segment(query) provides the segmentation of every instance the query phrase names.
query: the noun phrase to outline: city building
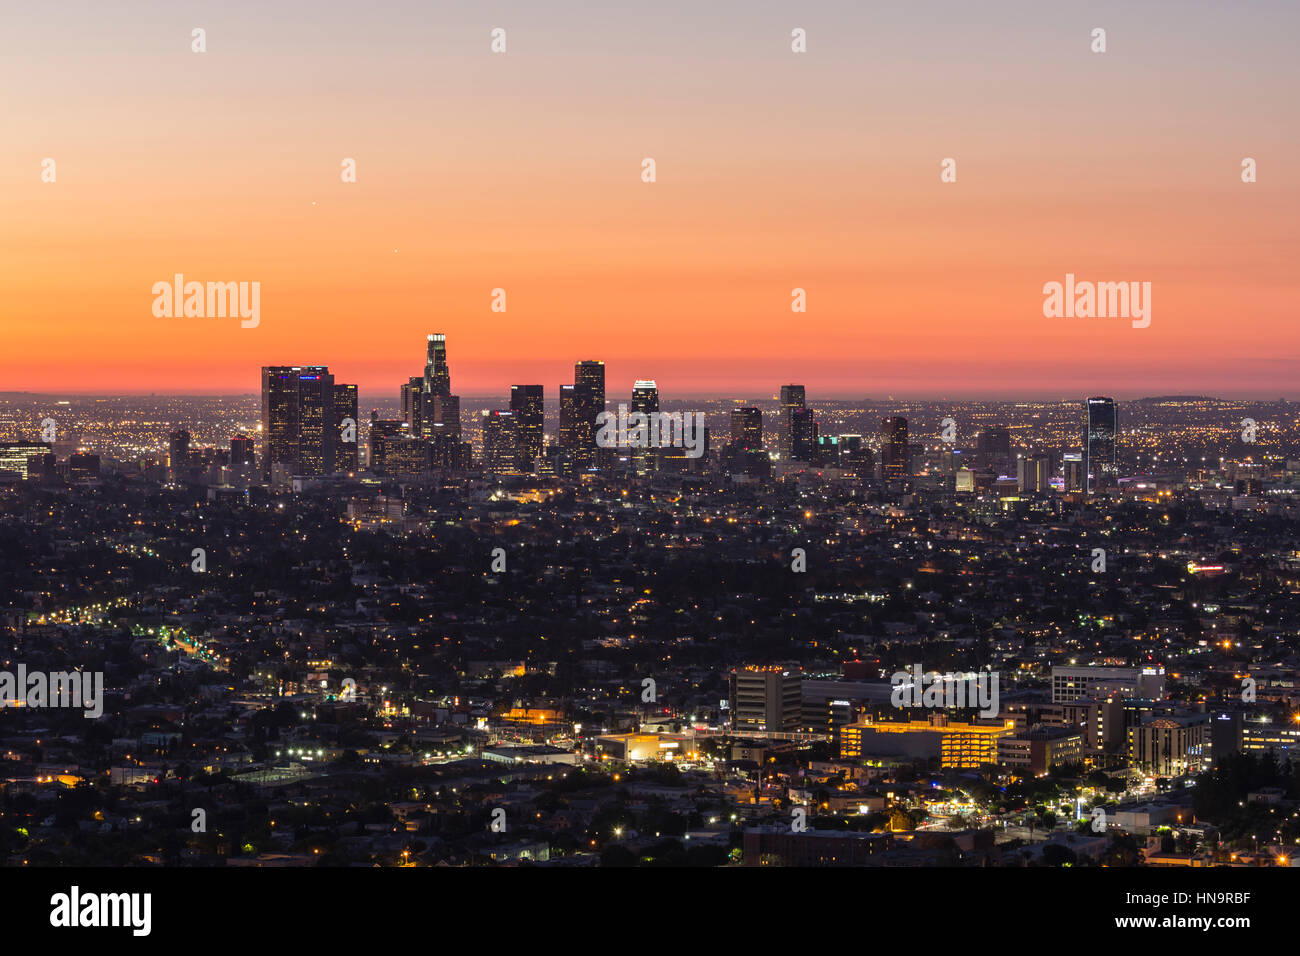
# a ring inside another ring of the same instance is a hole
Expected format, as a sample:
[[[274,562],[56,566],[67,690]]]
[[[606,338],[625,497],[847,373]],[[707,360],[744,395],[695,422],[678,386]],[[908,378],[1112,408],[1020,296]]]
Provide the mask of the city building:
[[[1175,776],[1186,773],[1200,772],[1209,766],[1211,733],[1210,715],[1206,714],[1157,716],[1129,729],[1129,758],[1135,766],[1159,776]]]
[[[1058,703],[1114,695],[1160,701],[1165,696],[1165,670],[1160,666],[1129,668],[1079,666],[1054,666],[1051,671],[1052,703]]]
[[[169,433],[169,477],[172,482],[184,481],[188,477],[189,457],[191,435],[187,430],[181,429]]]
[[[778,426],[778,455],[781,460],[790,460],[793,455],[795,435],[794,413],[805,408],[805,385],[790,384],[782,386],[780,390],[780,418]]]
[[[881,423],[882,463],[883,477],[887,480],[909,478],[912,473],[911,454],[908,439],[908,423],[905,417],[894,416],[884,418]]]
[[[269,366],[262,369],[262,467],[264,478],[274,480],[278,471],[282,480],[293,475],[320,476],[334,471],[336,437],[334,394],[334,377],[326,366]]]
[[[1017,484],[1019,492],[1041,494],[1051,491],[1052,461],[1048,454],[1035,453],[1018,457],[1017,463]]]
[[[796,662],[768,665],[748,665],[731,670],[729,677],[729,708],[731,728],[734,732],[799,733],[802,722],[802,671]]]
[[[336,424],[335,471],[356,471],[359,465],[358,456],[360,426],[358,419],[358,397],[356,385],[336,383],[334,387],[334,419]]]
[[[542,385],[511,385],[510,408],[515,421],[517,451],[518,455],[517,468],[521,473],[533,473],[536,469],[536,461],[542,456],[544,436],[544,405]]]
[[[730,442],[737,445],[755,449],[764,447],[763,442],[763,432],[762,413],[761,409],[754,407],[732,408],[730,415]]]
[[[506,410],[483,411],[482,415],[483,453],[482,461],[483,471],[499,475],[511,475],[519,473],[519,459],[517,421],[513,412]]]
[[[1098,490],[1114,485],[1118,476],[1117,451],[1118,425],[1117,405],[1113,399],[1105,397],[1091,397],[1086,400],[1085,465],[1086,492],[1090,494]]]
[[[946,713],[937,712],[929,715],[928,719],[904,721],[877,721],[870,717],[841,728],[840,756],[846,759],[863,759],[882,756],[915,759],[938,758],[943,769],[978,769],[983,766],[998,764],[998,740],[1014,733],[1014,721],[1007,721],[997,724],[978,724],[952,720]]]
[[[647,415],[657,414],[659,410],[659,396],[656,382],[652,380],[637,380],[634,384],[629,409],[631,413],[641,413]],[[659,449],[651,447],[638,447],[630,449],[633,471],[640,476],[646,474],[658,468]]]

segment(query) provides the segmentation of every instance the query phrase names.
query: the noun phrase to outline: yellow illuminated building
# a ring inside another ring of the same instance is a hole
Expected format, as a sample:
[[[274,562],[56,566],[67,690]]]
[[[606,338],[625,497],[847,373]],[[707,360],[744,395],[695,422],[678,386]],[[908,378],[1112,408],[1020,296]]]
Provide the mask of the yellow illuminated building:
[[[1014,721],[989,725],[951,721],[943,714],[936,714],[928,720],[897,722],[874,722],[866,720],[843,727],[841,733],[841,757],[851,759],[882,754],[919,758],[938,756],[943,769],[976,769],[986,764],[996,764],[998,760],[998,740],[1014,732]]]

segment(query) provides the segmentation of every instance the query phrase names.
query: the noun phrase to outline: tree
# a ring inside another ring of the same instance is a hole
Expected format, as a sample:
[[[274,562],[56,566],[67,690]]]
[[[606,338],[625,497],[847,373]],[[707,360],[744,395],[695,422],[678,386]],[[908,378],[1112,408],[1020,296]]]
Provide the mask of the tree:
[[[1054,843],[1048,843],[1042,849],[1042,860],[1044,865],[1058,867],[1069,865],[1076,865],[1078,856],[1068,847]]]

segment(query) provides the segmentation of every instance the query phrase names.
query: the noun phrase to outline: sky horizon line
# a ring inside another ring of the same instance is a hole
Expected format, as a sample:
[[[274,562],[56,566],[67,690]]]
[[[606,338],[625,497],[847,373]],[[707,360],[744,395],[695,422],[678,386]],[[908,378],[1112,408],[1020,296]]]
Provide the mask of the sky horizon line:
[[[1136,402],[1172,398],[1198,398],[1227,402],[1283,402],[1300,401],[1300,391],[1288,395],[1236,394],[1189,391],[1163,391],[1155,393],[1129,393],[1101,390],[1078,394],[1051,396],[1027,394],[990,395],[974,394],[895,393],[878,395],[853,394],[837,391],[820,392],[811,389],[807,400],[883,402],[940,401],[1063,403],[1082,401],[1090,397],[1109,397],[1117,401]],[[0,399],[19,397],[42,398],[72,397],[79,398],[206,398],[211,399],[260,398],[259,391],[200,391],[192,392],[168,390],[137,391],[67,390],[56,391],[9,390],[0,392]],[[660,390],[661,399],[671,401],[702,399],[717,401],[779,401],[778,389],[770,395],[731,392],[682,391],[679,397]],[[485,401],[508,400],[508,394],[469,393],[458,395],[462,400]],[[559,385],[547,387],[546,383],[520,382],[515,384],[524,385],[541,384],[548,389],[544,395],[553,396]],[[607,402],[616,403],[619,399],[607,387]],[[393,402],[400,402],[400,394],[386,396]],[[375,394],[358,389],[358,397]],[[336,376],[336,383],[347,384]],[[807,384],[793,382],[781,384]]]

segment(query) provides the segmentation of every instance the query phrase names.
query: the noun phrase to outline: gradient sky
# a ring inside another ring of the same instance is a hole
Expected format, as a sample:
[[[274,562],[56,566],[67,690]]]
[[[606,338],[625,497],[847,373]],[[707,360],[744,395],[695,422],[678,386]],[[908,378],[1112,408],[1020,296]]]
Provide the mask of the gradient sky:
[[[765,395],[794,380],[815,396],[1127,396],[1172,393],[1300,397],[1300,101],[1298,3],[909,3],[625,2],[395,3],[226,1],[9,4],[0,15],[0,391],[254,392],[262,364],[324,364],[368,395],[391,392],[422,367],[426,332],[446,331],[455,391],[467,395],[507,394],[510,383],[571,381],[575,358],[604,358],[613,399],[647,376],[668,393]],[[1138,331],[1125,319],[1044,319],[1042,286],[1070,272],[1080,279],[1152,282],[1153,324]],[[179,271],[189,279],[261,282],[261,326],[242,330],[237,319],[153,317],[151,286]],[[489,53],[491,28],[507,29],[508,54]],[[807,29],[808,53],[790,53],[791,28]],[[791,288],[807,289],[808,313],[790,312]],[[1092,28],[1107,29],[1108,53],[1089,51]],[[189,52],[192,28],[207,29],[207,53]],[[1258,160],[1258,183],[1240,182],[1244,156]],[[342,158],[357,159],[358,183],[340,182]],[[940,183],[942,158],[957,159],[958,182]],[[641,159],[656,158],[658,182],[640,182]],[[490,312],[492,288],[507,289],[508,312]],[[57,160],[57,183],[40,182],[42,158]]]

